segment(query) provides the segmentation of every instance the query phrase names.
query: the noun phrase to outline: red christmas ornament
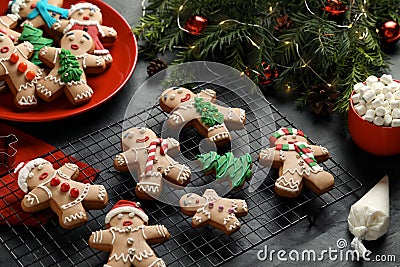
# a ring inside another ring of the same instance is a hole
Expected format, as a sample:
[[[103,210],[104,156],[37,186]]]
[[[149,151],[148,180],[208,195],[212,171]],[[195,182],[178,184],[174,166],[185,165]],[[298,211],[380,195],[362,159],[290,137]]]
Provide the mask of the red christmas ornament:
[[[342,14],[346,12],[348,9],[347,5],[340,1],[336,0],[328,0],[327,3],[327,5],[322,9],[324,10],[333,16],[337,16]]]
[[[392,20],[389,20],[385,22],[379,27],[379,34],[383,43],[386,44],[395,44],[400,38],[400,28],[398,23]]]
[[[204,30],[204,29],[208,24],[208,19],[204,17],[199,15],[197,15],[190,17],[186,22],[184,28],[185,29],[191,34],[193,35],[197,35],[201,34]]]
[[[279,73],[277,69],[272,67],[268,64],[266,62],[262,62],[263,71],[264,75],[260,74],[258,75],[259,79],[259,83],[263,85],[268,85],[272,83],[274,79],[276,79],[279,75]]]
[[[79,195],[79,189],[75,188],[72,188],[70,192],[70,196],[74,198],[77,198]]]

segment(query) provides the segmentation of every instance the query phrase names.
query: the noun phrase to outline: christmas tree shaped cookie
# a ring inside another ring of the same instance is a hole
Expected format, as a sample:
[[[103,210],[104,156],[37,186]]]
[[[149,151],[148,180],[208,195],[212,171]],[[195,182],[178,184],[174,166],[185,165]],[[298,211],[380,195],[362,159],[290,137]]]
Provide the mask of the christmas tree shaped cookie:
[[[216,152],[212,151],[205,154],[199,155],[195,158],[201,163],[202,168],[206,175],[213,173],[216,175],[216,180],[220,180],[224,178],[229,178],[230,185],[232,189],[236,190],[241,188],[244,184],[245,180],[249,180],[252,175],[252,157],[247,153],[236,159],[232,152],[225,153],[224,155],[218,155]]]
[[[37,65],[43,64],[42,63],[39,59],[39,50],[47,46],[48,47],[49,47],[53,45],[53,40],[48,38],[44,38],[43,35],[43,31],[27,24],[25,24],[23,28],[23,30],[19,38],[19,41],[27,41],[29,42],[33,45],[34,49],[34,53],[31,62]]]

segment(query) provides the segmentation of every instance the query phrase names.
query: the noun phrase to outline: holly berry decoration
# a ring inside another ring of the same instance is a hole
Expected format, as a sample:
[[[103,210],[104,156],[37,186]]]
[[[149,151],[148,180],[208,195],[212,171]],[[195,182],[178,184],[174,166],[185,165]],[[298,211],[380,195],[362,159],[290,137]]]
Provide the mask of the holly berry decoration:
[[[388,20],[384,22],[378,27],[378,32],[381,38],[382,43],[386,45],[392,45],[396,43],[400,38],[400,28],[398,23],[392,20]]]
[[[199,35],[203,32],[205,28],[208,24],[208,19],[204,17],[199,15],[195,15],[195,16],[190,17],[186,22],[184,26],[184,30],[185,28],[190,34],[195,35]]]
[[[340,94],[338,90],[333,86],[329,86],[325,84],[318,84],[312,86],[306,97],[306,104],[310,109],[313,112],[318,115],[322,115],[324,116],[328,115],[332,113],[335,106],[335,102],[336,102]]]
[[[147,68],[147,72],[149,76],[150,77],[163,70],[167,68],[168,66],[164,61],[158,58],[157,58],[153,60],[152,60]]]
[[[332,16],[338,16],[345,13],[348,9],[347,5],[340,1],[336,0],[328,0],[326,6],[322,9],[324,10]]]
[[[274,27],[274,30],[279,31],[286,30],[292,28],[294,24],[294,21],[286,14],[280,17],[276,18],[276,23]]]
[[[268,85],[272,83],[274,79],[276,79],[279,75],[277,68],[273,67],[265,62],[262,62],[263,72],[263,74],[260,73],[258,76],[259,80],[259,83],[262,85]]]

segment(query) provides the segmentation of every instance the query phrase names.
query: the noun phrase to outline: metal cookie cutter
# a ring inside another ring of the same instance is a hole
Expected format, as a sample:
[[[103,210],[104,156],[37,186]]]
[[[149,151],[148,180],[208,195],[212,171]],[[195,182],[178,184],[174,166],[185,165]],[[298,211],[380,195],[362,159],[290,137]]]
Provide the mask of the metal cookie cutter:
[[[16,144],[17,146],[18,139],[14,134],[10,134],[6,136],[0,136],[0,166],[5,164],[6,168],[10,169],[14,166],[16,158],[17,152]]]

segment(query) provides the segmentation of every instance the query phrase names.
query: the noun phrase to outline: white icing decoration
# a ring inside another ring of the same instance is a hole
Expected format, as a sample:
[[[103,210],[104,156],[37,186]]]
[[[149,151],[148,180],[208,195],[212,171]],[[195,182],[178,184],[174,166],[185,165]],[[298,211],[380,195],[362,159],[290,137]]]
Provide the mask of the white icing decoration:
[[[27,180],[28,176],[32,169],[36,168],[39,164],[49,164],[51,163],[46,160],[41,158],[37,158],[28,162],[25,166],[20,169],[16,169],[15,173],[16,172],[19,171],[18,178],[18,185],[22,191],[24,191],[26,194],[28,191]]]
[[[228,139],[230,138],[230,136],[229,132],[222,132],[210,137],[210,139],[214,142],[219,140]]]
[[[237,219],[233,224],[229,226],[229,230],[232,230],[238,227],[240,227],[240,223]]]
[[[275,185],[277,187],[280,189],[291,192],[297,192],[299,191],[299,187],[300,181],[298,180],[295,181],[293,178],[287,179],[283,176],[281,176],[276,180]]]
[[[209,128],[208,127],[208,132],[210,132],[216,129],[222,128],[226,127],[225,126],[224,122],[223,124],[218,124],[213,126]]]
[[[86,215],[81,211],[78,213],[76,213],[71,215],[64,218],[64,224],[69,223],[75,220],[82,219]]]
[[[248,210],[247,204],[245,200],[242,200],[242,206],[243,210],[247,212]]]
[[[75,100],[79,100],[91,98],[91,97],[93,94],[94,93],[92,89],[90,88],[84,92],[81,93],[76,95],[74,99]],[[68,85],[70,84],[69,82]]]
[[[62,178],[69,180],[70,180],[70,176],[69,176],[65,174],[59,169],[56,171],[58,175]]]
[[[132,245],[134,243],[134,239],[132,238],[128,238],[127,240],[127,244],[130,245]]]
[[[139,188],[138,186],[139,191],[148,192],[156,193],[159,192],[159,184],[153,183],[147,183],[149,182],[143,183],[142,182],[138,184]]]
[[[163,225],[156,225],[158,233],[164,237],[166,236],[166,232]]]
[[[109,261],[115,260],[116,261],[122,260],[125,263],[129,262],[133,263],[135,259],[140,262],[144,259],[146,259],[150,257],[155,256],[153,251],[149,251],[146,250],[142,251],[141,251],[136,254],[132,255],[132,254],[125,255],[124,253],[119,254],[119,255],[115,253],[109,258]]]
[[[179,123],[179,119],[180,120],[183,122],[185,122],[185,120],[182,114],[181,115],[178,111],[174,111],[170,116],[169,118],[175,122],[175,123]]]
[[[32,207],[34,204],[35,199],[37,204],[39,204],[40,203],[39,199],[37,195],[31,192],[30,192],[26,195],[25,196],[26,199],[30,204]]]
[[[141,210],[137,208],[130,206],[124,206],[116,208],[115,208],[109,211],[106,216],[105,221],[106,224],[108,224],[113,217],[118,215],[122,213],[128,213],[132,212],[136,214],[135,215],[139,216],[144,222],[147,222],[148,220],[148,216]]]
[[[100,185],[99,188],[99,190],[98,199],[103,201],[104,200],[106,195],[106,191],[104,186]]]
[[[166,267],[166,265],[164,261],[162,259],[158,258],[154,261],[154,262],[149,265],[148,267]]]

